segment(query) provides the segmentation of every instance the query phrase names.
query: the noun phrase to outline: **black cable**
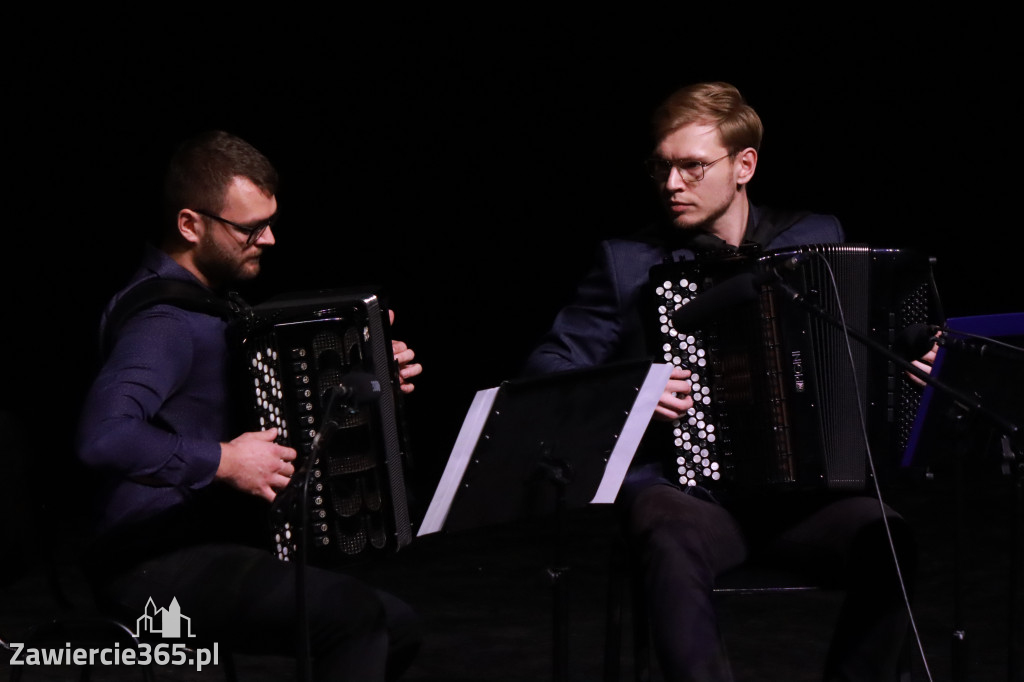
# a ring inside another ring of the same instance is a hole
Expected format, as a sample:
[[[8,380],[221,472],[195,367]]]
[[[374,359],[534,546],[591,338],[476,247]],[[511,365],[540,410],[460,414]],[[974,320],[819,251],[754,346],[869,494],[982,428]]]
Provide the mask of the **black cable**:
[[[326,418],[333,412],[337,392],[332,392],[328,403],[323,410],[322,427],[314,437],[310,451],[305,462],[305,470],[303,474],[302,491],[299,502],[300,508],[298,535],[298,555],[296,563],[296,604],[298,625],[299,653],[298,659],[299,679],[303,682],[312,682],[312,659],[306,591],[305,573],[308,562],[308,522],[310,518],[309,502],[310,498],[310,487],[322,444],[339,426],[336,420]]]
[[[857,373],[850,338],[852,329],[847,325],[837,282],[831,265],[822,253],[813,252],[823,264],[831,283],[838,314],[838,325],[843,332],[848,359],[850,364],[859,420],[866,453],[866,458],[873,481],[876,497],[879,503],[882,520],[905,606],[908,614],[910,626],[921,657],[928,681],[933,679],[914,616],[892,534],[869,440],[863,405],[864,399],[857,377]],[[788,291],[795,302],[807,308],[831,322],[829,315],[806,300],[802,294],[793,290]],[[779,282],[783,281],[779,275]]]

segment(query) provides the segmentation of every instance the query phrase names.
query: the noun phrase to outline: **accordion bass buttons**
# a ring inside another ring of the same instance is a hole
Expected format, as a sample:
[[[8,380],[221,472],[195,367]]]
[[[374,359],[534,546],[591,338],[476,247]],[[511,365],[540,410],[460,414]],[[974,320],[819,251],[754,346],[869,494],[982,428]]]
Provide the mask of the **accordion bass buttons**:
[[[716,428],[708,411],[712,404],[711,390],[702,376],[709,365],[703,331],[681,332],[673,325],[672,314],[692,300],[699,292],[698,283],[684,277],[675,280],[666,279],[656,286],[658,342],[664,361],[678,367],[691,370],[690,383],[693,406],[683,418],[672,422],[672,441],[678,483],[683,486],[695,486],[720,480],[722,476],[716,444]]]
[[[275,500],[272,510],[272,531],[289,524],[294,538],[280,543],[290,556],[303,545],[327,551],[309,554],[310,564],[333,567],[366,550],[402,547],[412,539],[404,486],[404,446],[394,394],[383,390],[374,402],[363,404],[334,398],[336,393],[350,375],[372,375],[381,387],[387,383],[393,359],[385,314],[375,296],[347,291],[302,292],[276,297],[253,308],[255,313],[245,320],[245,335],[240,337],[247,355],[257,354],[250,371],[257,382],[257,412],[265,429],[286,418],[292,423],[287,444],[296,450],[296,474]]]

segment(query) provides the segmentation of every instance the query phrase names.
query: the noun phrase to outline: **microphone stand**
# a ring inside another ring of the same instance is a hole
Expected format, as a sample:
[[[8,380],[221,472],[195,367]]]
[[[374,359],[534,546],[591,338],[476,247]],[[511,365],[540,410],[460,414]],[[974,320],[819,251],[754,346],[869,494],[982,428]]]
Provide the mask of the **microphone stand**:
[[[954,680],[966,680],[966,633],[961,616],[960,550],[964,531],[961,524],[963,499],[961,480],[964,454],[968,446],[965,421],[968,415],[982,417],[1001,433],[1006,461],[1003,469],[1013,477],[1013,508],[1011,512],[1011,532],[1014,544],[1011,550],[1010,579],[1010,645],[1008,675],[1009,682],[1019,682],[1022,632],[1018,634],[1021,624],[1020,605],[1015,602],[1020,599],[1021,579],[1019,567],[1024,541],[1021,517],[1024,513],[1024,456],[1013,452],[1009,444],[1022,435],[1019,425],[982,405],[978,399],[939,380],[868,336],[844,323],[811,301],[787,283],[776,272],[767,284],[785,293],[787,299],[822,320],[839,329],[952,399],[954,404],[957,439],[954,451],[954,493],[956,520],[954,532],[954,607],[953,662]]]
[[[1024,454],[1013,451],[1008,437],[1004,436],[1002,440],[1004,461],[1004,471],[1008,466],[1012,481],[1012,493],[1013,503],[1010,510],[1013,535],[1011,546],[1010,563],[1011,576],[1010,583],[1011,593],[1009,623],[1010,641],[1008,655],[1009,680],[1024,680],[1024,600],[1024,520]]]
[[[337,427],[337,423],[332,420],[325,423],[323,428],[317,433],[302,470],[302,490],[299,502],[301,525],[297,530],[299,534],[299,550],[295,568],[296,601],[298,626],[297,633],[299,652],[297,659],[298,682],[312,682],[312,657],[308,613],[308,599],[306,589],[305,573],[308,560],[308,525],[310,517],[309,506],[309,489],[316,462],[320,452],[320,446],[329,426],[333,432]]]
[[[354,404],[368,402],[377,398],[380,388],[372,382],[373,376],[352,373],[352,386],[340,385],[329,390],[321,399],[323,403],[321,421],[322,425],[313,440],[310,451],[300,468],[302,475],[302,493],[299,501],[301,525],[297,531],[300,535],[298,558],[296,562],[296,590],[299,649],[297,660],[298,682],[312,682],[312,659],[305,574],[308,561],[308,525],[311,515],[309,507],[310,499],[310,487],[315,471],[314,467],[321,453],[324,443],[342,427],[336,413],[343,410],[354,410]]]
[[[340,391],[334,390],[330,394],[327,404],[323,409],[322,427],[314,437],[311,448],[302,466],[302,492],[299,500],[301,525],[297,531],[300,535],[295,575],[299,654],[297,658],[297,672],[299,682],[312,682],[312,658],[305,573],[308,562],[308,524],[311,516],[309,508],[310,487],[318,458],[321,452],[323,443],[340,428],[339,422],[331,416],[337,403],[346,404],[339,396]]]
[[[566,489],[575,476],[571,462],[551,455],[551,446],[541,443],[541,459],[532,478],[546,480],[555,487],[555,528],[552,553],[552,565],[546,570],[553,589],[552,618],[553,678],[556,682],[567,682],[569,665],[569,596],[568,589],[569,567],[565,561],[564,548],[567,539],[566,524],[566,512],[567,506]]]

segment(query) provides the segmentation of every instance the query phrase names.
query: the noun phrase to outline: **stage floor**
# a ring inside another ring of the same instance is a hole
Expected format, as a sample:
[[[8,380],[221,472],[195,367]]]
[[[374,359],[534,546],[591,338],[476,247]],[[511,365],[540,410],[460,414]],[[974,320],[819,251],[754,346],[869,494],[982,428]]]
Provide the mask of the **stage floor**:
[[[550,520],[540,519],[457,534],[427,536],[384,560],[352,569],[383,589],[388,589],[415,606],[424,619],[426,634],[423,650],[404,678],[410,682],[502,682],[556,680],[553,661],[554,592],[551,577],[554,541]],[[953,680],[953,635],[955,622],[962,624],[968,645],[963,660],[971,680],[994,682],[1008,679],[1010,512],[1012,500],[1007,491],[1008,479],[995,472],[974,476],[964,485],[966,534],[959,555],[963,567],[961,619],[955,621],[954,499],[949,489],[937,482],[910,486],[890,501],[918,528],[922,558],[913,615],[931,676],[914,648],[913,680]],[[796,594],[724,595],[720,601],[721,621],[738,681],[773,680],[792,682],[817,680],[841,593],[817,591]],[[586,682],[602,680],[608,579],[609,537],[607,508],[590,508],[569,513],[564,558],[569,569],[564,583],[568,596],[568,680]],[[0,589],[0,636],[17,642],[19,634],[49,618],[58,609],[43,573],[35,570]],[[293,660],[242,655],[236,659],[241,682],[294,680],[296,676]],[[199,672],[166,666],[157,670],[157,680],[223,680],[218,666]],[[632,680],[633,655],[626,611],[620,680]],[[38,668],[25,669],[25,680],[75,679],[71,672]],[[104,668],[94,679],[133,679],[129,675]],[[73,595],[79,587],[71,577],[64,587]],[[655,665],[653,680],[662,679]]]

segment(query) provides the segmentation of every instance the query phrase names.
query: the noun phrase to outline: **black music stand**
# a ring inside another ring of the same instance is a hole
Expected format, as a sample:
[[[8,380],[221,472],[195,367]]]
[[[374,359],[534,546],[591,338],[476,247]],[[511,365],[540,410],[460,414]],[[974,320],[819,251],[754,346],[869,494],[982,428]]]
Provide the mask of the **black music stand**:
[[[1013,477],[1012,548],[1010,576],[1010,644],[1008,672],[1010,680],[1018,681],[1023,644],[1017,630],[1021,630],[1021,597],[1020,558],[1024,542],[1021,516],[1024,510],[1024,446],[1019,418],[1021,413],[1019,387],[1021,382],[1012,380],[1006,363],[1016,371],[1021,371],[1021,356],[1017,349],[988,340],[972,340],[971,332],[960,335],[946,324],[938,344],[955,348],[985,359],[985,373],[988,393],[983,399],[973,377],[963,389],[938,376],[934,365],[931,373],[921,370],[886,346],[834,316],[784,281],[776,271],[770,281],[785,294],[784,299],[827,322],[924,382],[932,395],[948,402],[949,409],[943,413],[957,425],[943,436],[949,441],[936,441],[938,448],[952,455],[957,520],[961,518],[962,487],[956,466],[961,468],[972,443],[968,422],[998,432],[1002,437],[1006,473]],[[963,529],[956,527],[954,542],[955,617],[953,646],[954,680],[966,680],[965,651],[966,632],[960,624],[959,550]],[[1002,316],[990,316],[987,321],[1001,331],[985,326],[986,331],[1004,336],[1020,336],[1024,327],[1024,317],[1018,313]],[[968,327],[982,318],[960,318],[954,321]],[[990,362],[996,356],[1003,364]],[[902,465],[911,466],[906,459]],[[939,412],[933,407],[926,410]]]
[[[908,470],[922,472],[945,466],[953,483],[955,520],[953,570],[954,591],[952,644],[953,650],[953,680],[967,680],[967,654],[969,641],[962,617],[962,543],[965,536],[962,483],[970,454],[981,449],[993,431],[997,432],[999,447],[988,462],[993,466],[998,463],[1003,475],[1009,476],[1011,491],[1008,662],[1008,679],[1019,680],[1023,671],[1021,662],[1024,641],[1024,579],[1021,575],[1024,564],[1024,442],[1020,432],[1007,428],[1001,421],[1018,426],[1024,411],[1024,394],[1020,389],[1024,378],[1024,313],[951,318],[946,322],[932,371],[933,377],[970,394],[976,403],[971,409],[931,384],[926,387],[901,465]],[[1000,421],[979,418],[986,416],[980,408],[1001,417]]]
[[[418,531],[418,536],[443,531],[454,532],[554,514],[555,549],[550,574],[554,591],[554,679],[567,680],[568,643],[566,573],[562,551],[565,539],[564,514],[570,509],[614,501],[625,474],[671,373],[672,366],[645,361],[620,363],[507,382],[478,392],[467,414],[439,484]]]

